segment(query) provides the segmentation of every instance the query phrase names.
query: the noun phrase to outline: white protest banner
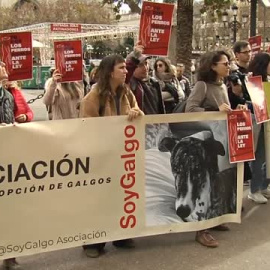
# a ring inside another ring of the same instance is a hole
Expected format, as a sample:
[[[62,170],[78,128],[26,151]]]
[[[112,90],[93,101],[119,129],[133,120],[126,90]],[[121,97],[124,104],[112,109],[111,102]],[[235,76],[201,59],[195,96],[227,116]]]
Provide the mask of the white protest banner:
[[[227,222],[240,222],[242,196],[243,164],[229,164],[226,125],[226,115],[221,113],[209,113],[201,114],[193,113],[169,115],[146,116],[132,122],[128,122],[126,116],[65,120],[30,123],[0,128],[0,143],[1,151],[0,162],[1,240],[0,255],[2,259],[79,246],[88,243],[95,243],[127,238],[176,232],[196,231]]]

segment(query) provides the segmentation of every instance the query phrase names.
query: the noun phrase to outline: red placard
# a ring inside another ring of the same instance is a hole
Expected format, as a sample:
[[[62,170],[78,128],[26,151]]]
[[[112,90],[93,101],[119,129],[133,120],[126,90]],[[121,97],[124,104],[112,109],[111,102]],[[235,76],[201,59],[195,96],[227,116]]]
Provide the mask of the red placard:
[[[73,31],[73,33],[82,32],[81,25],[82,24],[68,23],[55,23],[51,24],[51,31],[54,32],[68,32],[72,33]]]
[[[82,69],[83,65],[82,54],[82,47],[81,40],[76,40],[78,41],[64,41],[54,42],[55,60],[56,70],[57,68],[62,75],[62,79],[61,82],[81,81],[83,76]]]
[[[33,67],[33,59],[32,40],[32,36],[31,32],[20,32],[16,33],[4,33],[0,34],[1,56],[1,60],[5,63],[9,81],[25,80],[32,79]]]
[[[255,76],[253,77],[249,77],[247,82],[246,85],[249,95],[250,95],[254,111],[256,121],[258,124],[264,122],[268,121],[270,120],[268,115],[267,106],[265,95],[265,93],[263,89],[262,78],[261,76]]]
[[[240,111],[236,110],[238,111],[233,111],[229,112],[227,117],[228,135],[229,151],[230,163],[242,162],[255,159],[254,151],[253,138],[252,119],[250,111]]]
[[[174,8],[174,4],[168,4],[149,2],[143,2],[140,23],[140,28],[139,39],[144,47],[144,53],[150,55],[167,56],[168,52],[168,48],[171,31],[172,19],[173,12]]]
[[[258,36],[251,37],[249,38],[249,42],[251,47],[252,55],[252,57],[258,53],[260,52],[261,48],[262,40],[262,36],[258,35]]]

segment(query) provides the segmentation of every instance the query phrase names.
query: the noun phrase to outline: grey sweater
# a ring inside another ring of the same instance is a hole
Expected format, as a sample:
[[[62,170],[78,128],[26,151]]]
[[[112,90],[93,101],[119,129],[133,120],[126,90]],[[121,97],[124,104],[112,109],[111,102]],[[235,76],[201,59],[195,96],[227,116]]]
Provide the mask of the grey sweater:
[[[229,105],[230,105],[227,88],[225,84],[223,83],[217,84],[219,83],[206,83],[202,81],[198,81],[195,85],[193,90],[191,92],[186,104],[185,112],[194,112],[213,111],[217,111],[219,110],[219,106],[225,103]]]

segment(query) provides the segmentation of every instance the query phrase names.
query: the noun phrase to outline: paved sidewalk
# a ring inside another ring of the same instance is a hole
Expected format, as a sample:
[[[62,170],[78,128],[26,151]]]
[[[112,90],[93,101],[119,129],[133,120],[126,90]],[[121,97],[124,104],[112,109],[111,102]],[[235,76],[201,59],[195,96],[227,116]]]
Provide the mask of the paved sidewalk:
[[[42,99],[39,99],[34,102],[35,103],[29,104],[34,113],[34,121],[38,121],[47,120],[47,113],[45,105],[43,103]],[[22,91],[27,102],[28,101],[34,98],[35,98],[39,95],[44,93],[44,90],[42,89],[31,89],[27,90],[23,89]]]
[[[120,250],[114,247],[109,243],[106,245],[105,254],[96,259],[87,258],[84,254],[81,247],[74,248],[24,257],[17,259],[23,266],[25,270],[113,270],[201,270],[270,270],[269,254],[270,248],[270,202],[265,205],[257,205],[244,198],[244,205],[243,220],[242,224],[230,224],[231,231],[227,232],[212,232],[221,244],[217,249],[210,249],[202,246],[194,241],[195,233],[179,233],[139,238],[135,239],[136,244],[136,248],[129,250]],[[248,190],[243,193],[246,198]]]

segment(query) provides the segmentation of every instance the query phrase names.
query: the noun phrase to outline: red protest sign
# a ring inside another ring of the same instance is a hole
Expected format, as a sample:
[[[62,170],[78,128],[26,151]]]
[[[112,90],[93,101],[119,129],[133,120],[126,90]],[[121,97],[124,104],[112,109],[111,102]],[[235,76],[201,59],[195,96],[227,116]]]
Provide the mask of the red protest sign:
[[[262,78],[261,76],[255,76],[253,77],[249,77],[247,82],[246,85],[249,95],[250,95],[254,111],[256,121],[258,124],[264,122],[268,121],[270,120],[268,115],[267,106],[265,95],[265,93],[263,89]]]
[[[168,48],[171,31],[172,17],[174,8],[174,4],[168,4],[149,2],[143,2],[140,23],[140,28],[139,39],[144,47],[144,53],[150,55],[167,56],[168,52]]]
[[[255,158],[254,152],[253,137],[252,120],[250,111],[230,111],[227,116],[228,137],[229,149],[229,153],[230,163],[243,162],[243,161],[254,160]]]
[[[51,24],[51,31],[54,32],[69,32],[71,33],[82,32],[81,25],[82,24],[68,23],[55,23]]]
[[[82,45],[80,40],[76,40],[78,41],[64,41],[54,42],[55,62],[56,67],[62,75],[62,79],[61,82],[81,81],[83,76],[82,69],[83,62],[82,57]]]
[[[33,58],[32,41],[32,37],[31,32],[20,32],[16,33],[4,33],[0,34],[1,58],[1,60],[5,63],[9,81],[25,80],[32,79],[33,67]]]
[[[252,55],[253,56],[259,52],[260,52],[261,48],[262,40],[262,36],[259,35],[259,36],[250,37],[249,39],[249,43],[251,47]]]

